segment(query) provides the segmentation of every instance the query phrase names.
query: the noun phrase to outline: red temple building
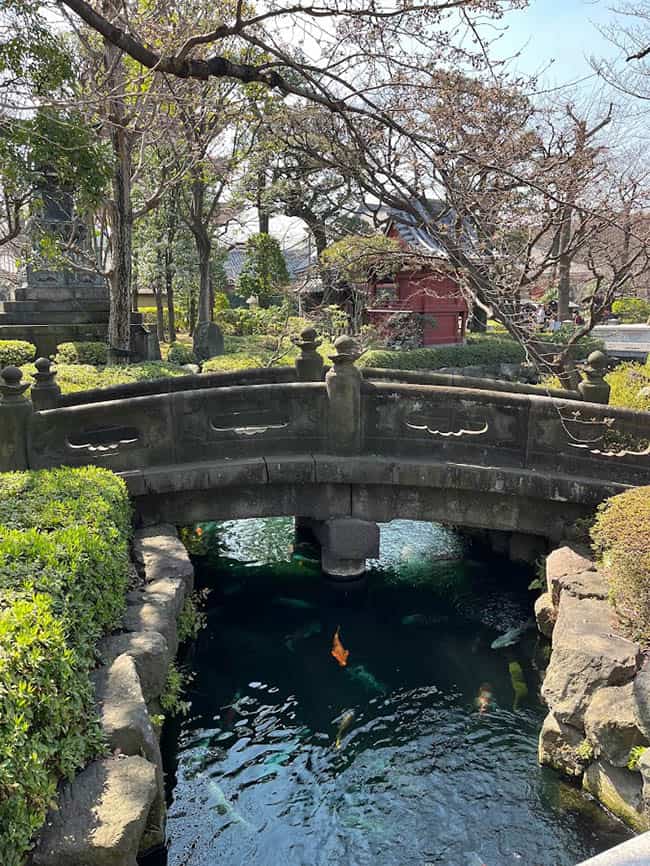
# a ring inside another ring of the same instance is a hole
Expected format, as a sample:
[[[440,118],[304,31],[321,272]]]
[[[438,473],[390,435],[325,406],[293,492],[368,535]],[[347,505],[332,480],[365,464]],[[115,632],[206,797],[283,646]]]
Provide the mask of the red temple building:
[[[415,269],[402,269],[393,278],[383,279],[370,285],[370,297],[367,312],[368,323],[381,327],[390,327],[389,321],[400,311],[408,311],[419,315],[421,334],[421,342],[423,346],[460,343],[464,342],[468,312],[468,307],[457,282],[451,274],[446,252],[424,223],[418,223],[413,216],[405,212],[393,212],[385,230],[386,235],[398,241],[402,247],[416,254],[420,253],[427,258],[426,267]]]

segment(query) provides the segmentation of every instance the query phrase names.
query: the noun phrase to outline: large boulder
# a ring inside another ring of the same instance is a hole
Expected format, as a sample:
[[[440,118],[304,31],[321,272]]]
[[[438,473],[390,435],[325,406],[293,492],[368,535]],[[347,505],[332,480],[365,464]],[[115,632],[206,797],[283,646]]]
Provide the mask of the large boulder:
[[[130,755],[143,755],[156,769],[157,793],[151,808],[141,846],[145,851],[163,843],[166,811],[162,759],[158,739],[153,729],[144,699],[134,660],[128,655],[122,654],[109,666],[101,668],[91,674],[103,733],[110,748],[117,754]]]
[[[129,598],[126,611],[122,618],[122,626],[126,632],[159,632],[165,638],[171,658],[175,657],[178,647],[177,617],[174,599],[155,594],[142,600],[140,594],[136,594],[136,596]]]
[[[646,657],[643,665],[641,669],[637,674],[633,682],[633,691],[636,715],[639,721],[640,727],[646,737],[650,740],[650,658]]]
[[[602,687],[623,685],[632,679],[642,658],[638,645],[612,633],[612,609],[606,602],[598,599],[583,599],[564,593],[560,601],[557,621],[553,633],[553,649],[542,689],[542,696],[559,721],[581,729],[586,710],[594,693]]]
[[[551,595],[553,604],[557,609],[562,592],[567,592],[580,598],[591,598],[606,599],[608,595],[608,585],[604,574],[597,569],[587,548],[577,543],[571,543],[553,551],[546,559],[546,570],[547,588]]]
[[[91,673],[91,677],[95,690],[96,702],[104,734],[110,748],[115,752],[127,755],[143,755],[154,765],[162,767],[159,744],[151,724],[134,661],[128,654],[122,654],[115,659],[110,666],[102,667]]]
[[[126,652],[134,661],[144,698],[147,703],[161,695],[164,689],[169,665],[171,660],[168,644],[163,635],[155,631],[124,633],[110,636],[102,640],[98,647],[99,655],[104,664],[109,665],[119,656]]]
[[[640,729],[633,692],[633,682],[623,686],[603,688],[596,692],[585,714],[584,721],[586,735],[595,747],[596,754],[604,756],[610,764],[619,767],[626,767],[631,749],[637,746],[648,746],[648,740]]]
[[[151,582],[167,578],[185,580],[187,592],[192,592],[194,580],[194,570],[186,549],[179,538],[175,527],[167,524],[162,524],[137,531],[133,543],[133,552],[135,560],[140,565],[146,582]]]
[[[592,795],[610,811],[634,829],[640,832],[650,828],[650,823],[643,806],[642,783],[638,773],[633,773],[627,770],[615,767],[605,761],[596,761],[589,765],[583,776],[583,788]]]
[[[552,767],[569,776],[580,777],[583,773],[585,761],[581,756],[578,749],[584,739],[583,733],[577,729],[560,722],[551,711],[545,718],[540,734],[538,748],[538,759],[540,764]]]
[[[63,786],[57,809],[50,812],[30,860],[36,866],[131,866],[137,866],[137,857],[145,831],[149,814],[158,791],[155,767],[144,758],[139,756],[106,759],[92,763],[71,781]]]

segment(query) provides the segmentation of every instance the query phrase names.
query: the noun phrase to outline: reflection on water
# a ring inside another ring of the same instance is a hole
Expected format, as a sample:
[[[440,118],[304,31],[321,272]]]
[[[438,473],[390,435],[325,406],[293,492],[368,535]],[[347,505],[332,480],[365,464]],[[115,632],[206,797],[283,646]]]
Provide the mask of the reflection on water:
[[[189,716],[166,727],[165,746],[171,799],[168,827],[169,851],[156,866],[205,866],[209,864],[265,866],[426,866],[569,866],[627,837],[627,832],[573,788],[536,764],[537,735],[544,713],[537,697],[548,649],[534,630],[522,628],[514,643],[495,650],[490,645],[506,631],[526,625],[533,599],[526,589],[531,574],[497,558],[483,563],[464,559],[462,544],[452,532],[429,524],[396,521],[382,529],[382,559],[372,565],[369,593],[350,608],[337,605],[327,595],[312,551],[294,552],[291,520],[250,520],[204,527],[202,556],[196,560],[200,585],[210,586],[208,625],[192,649],[188,663],[194,669]],[[336,631],[348,655],[345,665],[331,655]]]

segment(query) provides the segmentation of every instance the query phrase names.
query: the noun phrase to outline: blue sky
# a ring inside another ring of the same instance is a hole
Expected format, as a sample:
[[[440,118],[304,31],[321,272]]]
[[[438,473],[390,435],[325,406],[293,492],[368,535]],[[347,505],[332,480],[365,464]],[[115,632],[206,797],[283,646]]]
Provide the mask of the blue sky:
[[[612,0],[531,0],[527,9],[507,13],[502,22],[509,27],[499,41],[499,54],[506,55],[522,50],[521,56],[517,61],[518,68],[525,73],[534,73],[546,68],[550,60],[554,60],[544,75],[544,81],[551,86],[590,75],[589,56],[614,56],[616,51],[598,29],[598,25],[605,25],[617,18],[611,10]]]

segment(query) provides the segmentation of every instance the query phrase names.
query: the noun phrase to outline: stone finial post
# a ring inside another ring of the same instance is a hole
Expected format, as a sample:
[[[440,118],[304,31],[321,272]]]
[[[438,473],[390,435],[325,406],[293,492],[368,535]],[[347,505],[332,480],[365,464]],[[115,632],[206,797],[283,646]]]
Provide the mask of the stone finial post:
[[[55,368],[53,371],[51,359],[42,357],[37,359],[35,363],[36,371],[32,376],[35,380],[35,384],[32,386],[31,395],[33,407],[37,411],[54,408],[57,406],[61,391],[55,380],[57,374]]]
[[[361,354],[354,340],[348,336],[340,336],[334,343],[336,353],[329,356],[333,363],[333,367],[326,375],[326,386],[329,403],[328,424],[328,444],[336,453],[351,454],[359,452],[361,443],[361,389],[362,375],[354,363]]]
[[[607,357],[602,351],[594,351],[587,357],[587,364],[581,369],[586,378],[581,381],[578,385],[578,390],[584,400],[588,402],[607,404],[609,402],[610,390],[610,385],[605,381],[604,376],[608,362]]]
[[[27,433],[29,420],[33,410],[32,403],[24,397],[24,392],[30,387],[30,383],[22,382],[22,371],[15,366],[7,366],[0,372],[0,471],[10,471],[28,469],[27,446]]]
[[[318,381],[322,381],[323,377],[324,363],[322,357],[317,350],[322,341],[318,336],[316,330],[312,327],[307,327],[301,331],[299,338],[293,338],[294,344],[299,348],[301,353],[295,362],[298,380],[303,382]]]

